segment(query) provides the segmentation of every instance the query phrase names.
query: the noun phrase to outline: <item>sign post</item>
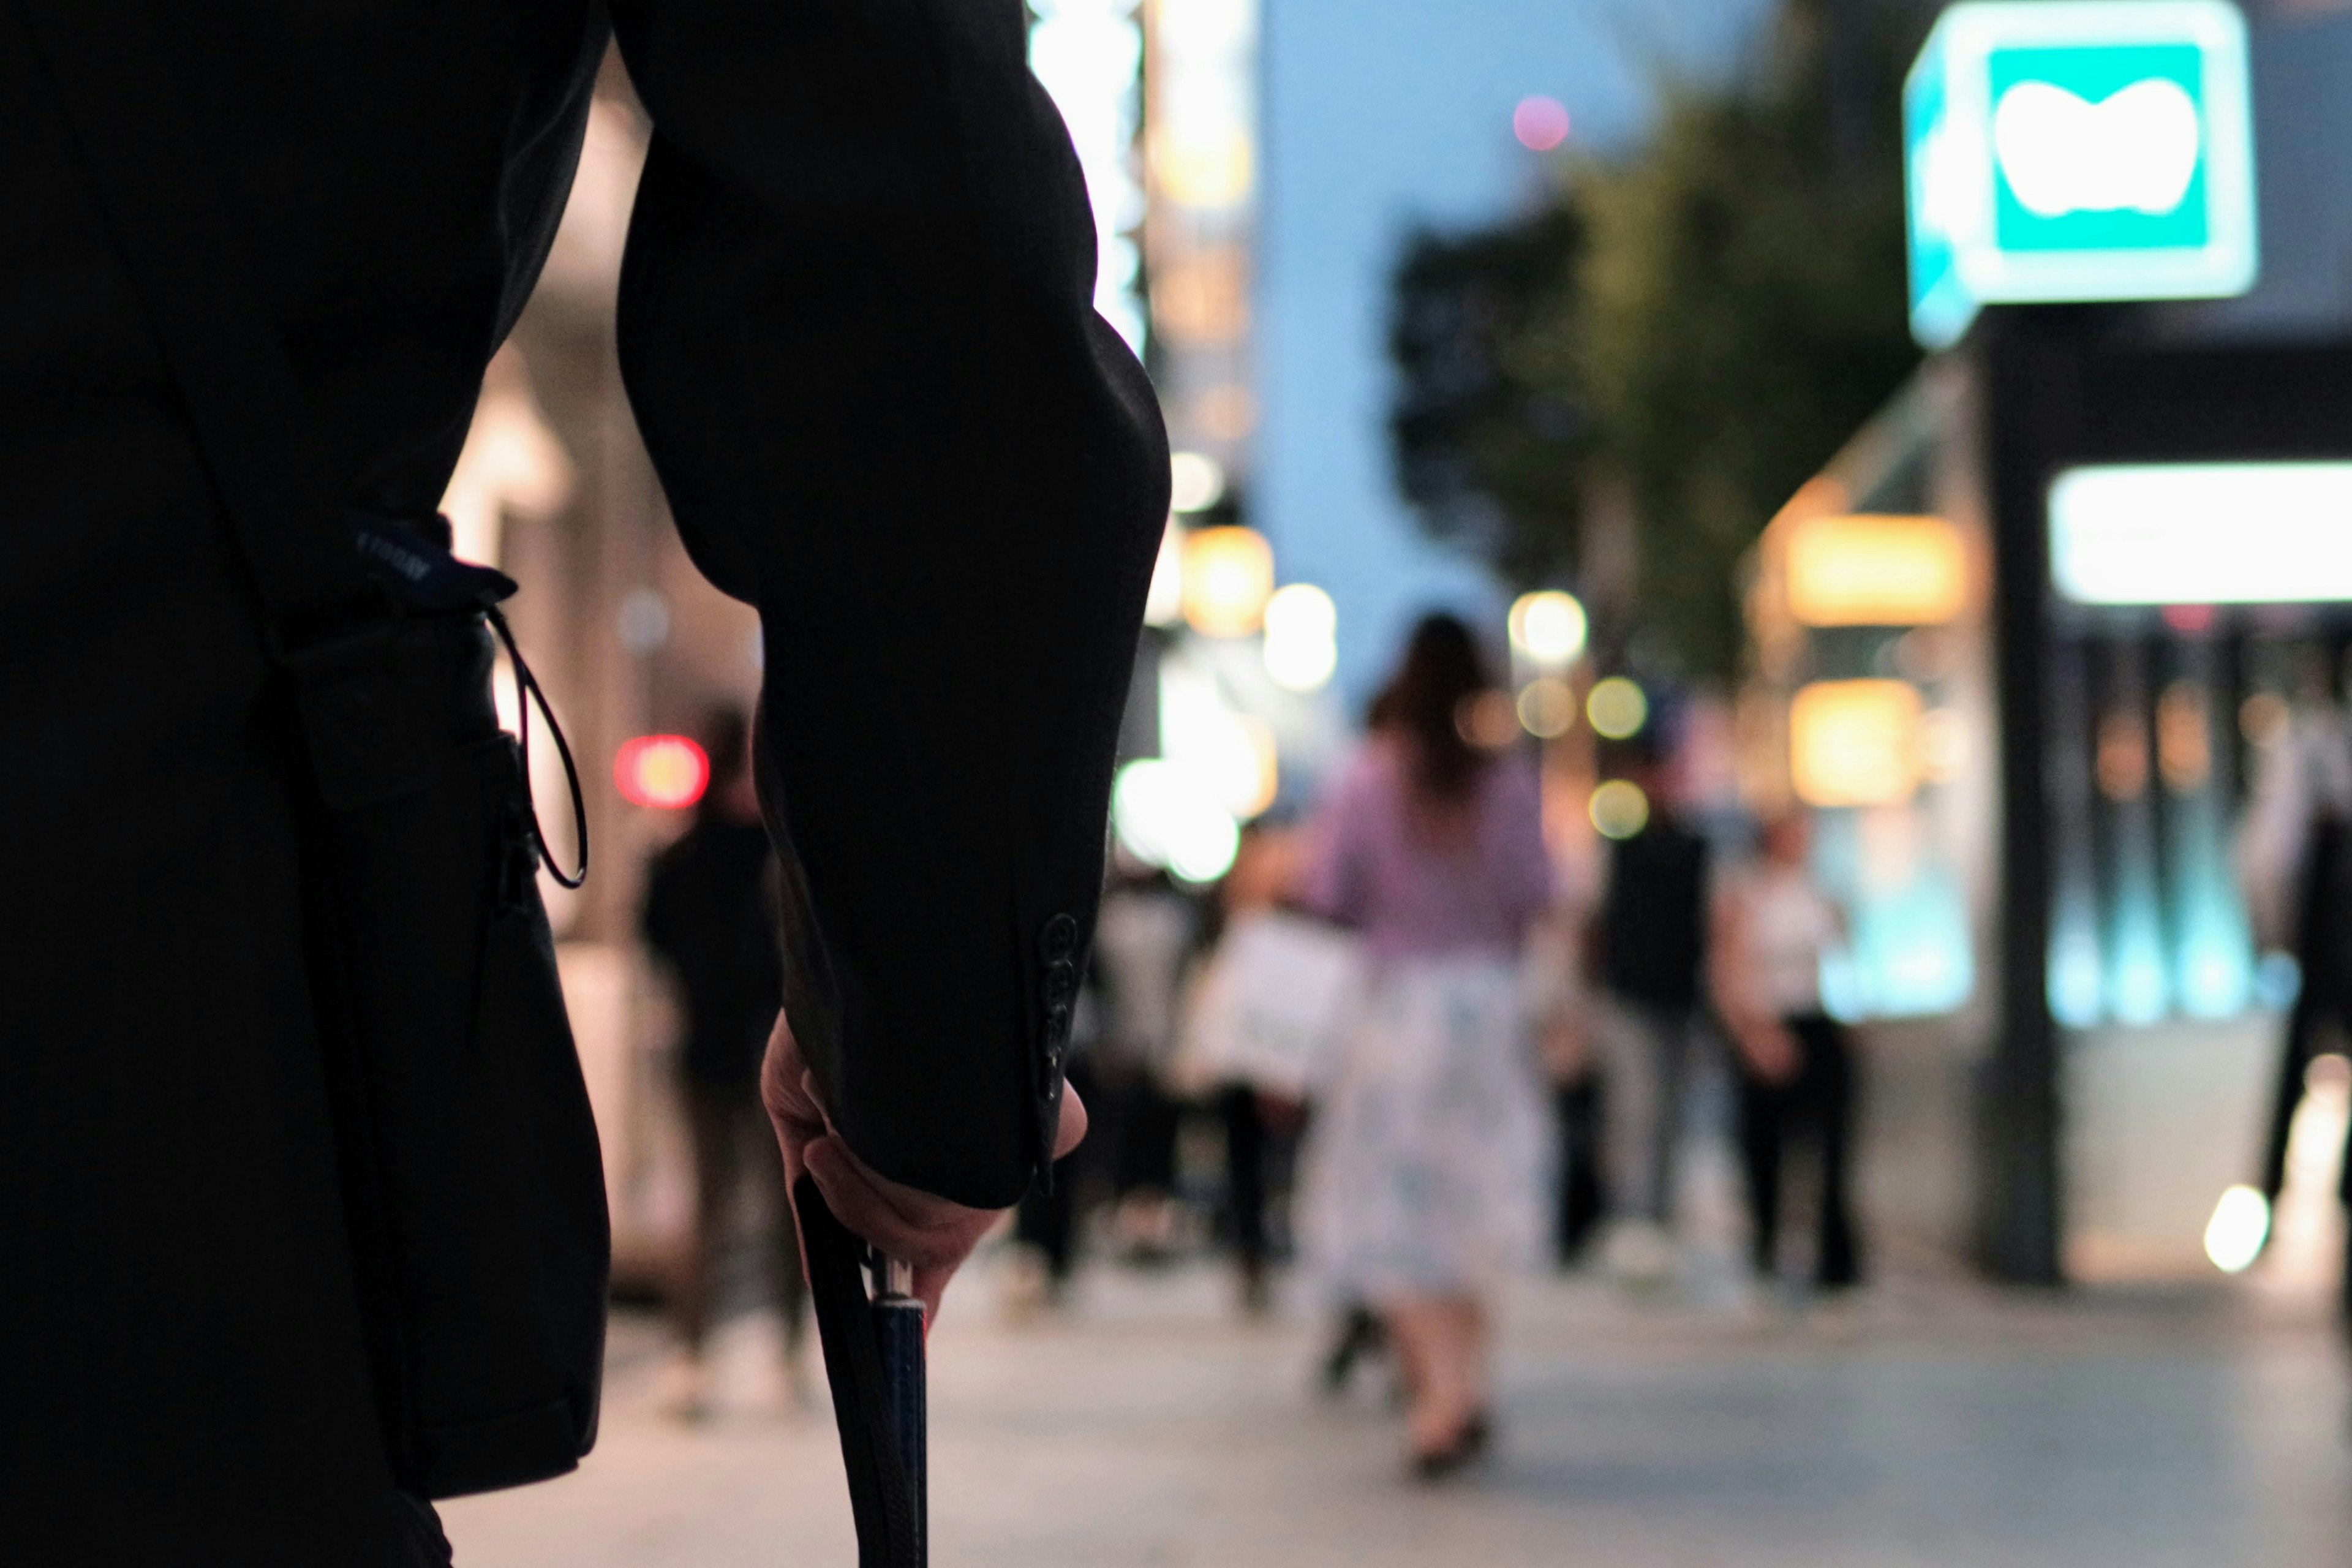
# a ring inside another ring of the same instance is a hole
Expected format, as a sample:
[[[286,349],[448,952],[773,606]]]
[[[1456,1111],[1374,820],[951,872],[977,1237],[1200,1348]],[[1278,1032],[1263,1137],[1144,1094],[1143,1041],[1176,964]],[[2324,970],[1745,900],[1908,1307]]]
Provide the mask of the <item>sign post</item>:
[[[1985,303],[2221,298],[2247,292],[2258,273],[2253,163],[2245,21],[2230,0],[1968,0],[1943,12],[1906,85],[1906,174],[1913,332],[1927,348],[1956,343]]]

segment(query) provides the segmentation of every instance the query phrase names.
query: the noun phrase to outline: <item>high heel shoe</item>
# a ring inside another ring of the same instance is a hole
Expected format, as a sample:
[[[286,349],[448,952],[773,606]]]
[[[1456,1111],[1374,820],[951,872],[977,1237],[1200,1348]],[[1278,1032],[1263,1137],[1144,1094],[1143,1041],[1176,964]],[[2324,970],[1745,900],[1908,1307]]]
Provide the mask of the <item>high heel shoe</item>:
[[[1338,1336],[1320,1367],[1320,1384],[1327,1397],[1336,1397],[1345,1393],[1353,1370],[1360,1361],[1382,1351],[1386,1338],[1379,1320],[1368,1308],[1359,1305],[1348,1309]]]
[[[1414,1479],[1428,1484],[1447,1479],[1486,1454],[1493,1444],[1494,1427],[1490,1413],[1482,1407],[1470,1413],[1449,1440],[1433,1448],[1414,1448],[1409,1464]]]
[[[1471,1448],[1458,1435],[1453,1441],[1433,1449],[1415,1449],[1411,1458],[1410,1468],[1413,1479],[1425,1484],[1433,1484],[1446,1479],[1462,1469],[1473,1457]]]

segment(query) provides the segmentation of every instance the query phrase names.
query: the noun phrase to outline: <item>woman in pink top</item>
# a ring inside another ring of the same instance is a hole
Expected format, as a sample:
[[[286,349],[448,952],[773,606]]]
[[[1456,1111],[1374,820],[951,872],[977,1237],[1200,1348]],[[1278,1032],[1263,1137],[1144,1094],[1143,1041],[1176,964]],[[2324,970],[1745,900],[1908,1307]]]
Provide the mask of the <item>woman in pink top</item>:
[[[1372,974],[1338,1077],[1318,1113],[1307,1185],[1306,1236],[1311,1264],[1342,1300],[1372,1302],[1388,1321],[1410,1388],[1409,1433],[1416,1471],[1434,1479],[1475,1456],[1486,1441],[1487,1302],[1501,1274],[1538,1256],[1548,1140],[1542,1086],[1517,985],[1520,942],[1551,895],[1534,772],[1516,758],[1481,749],[1467,734],[1475,700],[1490,687],[1470,632],[1452,616],[1431,616],[1416,628],[1402,667],[1375,707],[1372,737],[1335,782],[1318,817],[1299,893],[1305,906],[1363,933]]]

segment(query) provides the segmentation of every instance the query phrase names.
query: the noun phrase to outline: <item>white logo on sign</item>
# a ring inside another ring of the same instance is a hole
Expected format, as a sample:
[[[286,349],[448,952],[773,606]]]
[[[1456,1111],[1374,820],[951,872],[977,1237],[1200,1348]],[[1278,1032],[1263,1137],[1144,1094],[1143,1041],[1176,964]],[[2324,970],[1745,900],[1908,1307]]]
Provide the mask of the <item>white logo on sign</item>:
[[[1994,111],[1993,137],[1999,161],[2019,202],[2038,217],[2053,218],[2075,212],[2136,211],[2156,216],[2179,208],[2195,174],[2202,138],[2198,110],[2189,92],[2173,81],[2152,78],[2126,87],[2095,105],[2053,83],[2021,82],[2003,94]]]

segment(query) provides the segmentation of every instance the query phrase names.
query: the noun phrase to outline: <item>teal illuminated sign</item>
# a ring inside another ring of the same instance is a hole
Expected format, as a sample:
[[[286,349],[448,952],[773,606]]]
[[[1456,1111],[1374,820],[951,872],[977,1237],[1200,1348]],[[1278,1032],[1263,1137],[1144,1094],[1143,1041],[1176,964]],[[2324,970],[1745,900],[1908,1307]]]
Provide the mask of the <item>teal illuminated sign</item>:
[[[2241,294],[2252,286],[2257,268],[2251,120],[2244,20],[2229,0],[1968,0],[1943,12],[1906,85],[1906,170],[1913,331],[1930,349],[1957,342],[1983,303],[2206,298]]]

